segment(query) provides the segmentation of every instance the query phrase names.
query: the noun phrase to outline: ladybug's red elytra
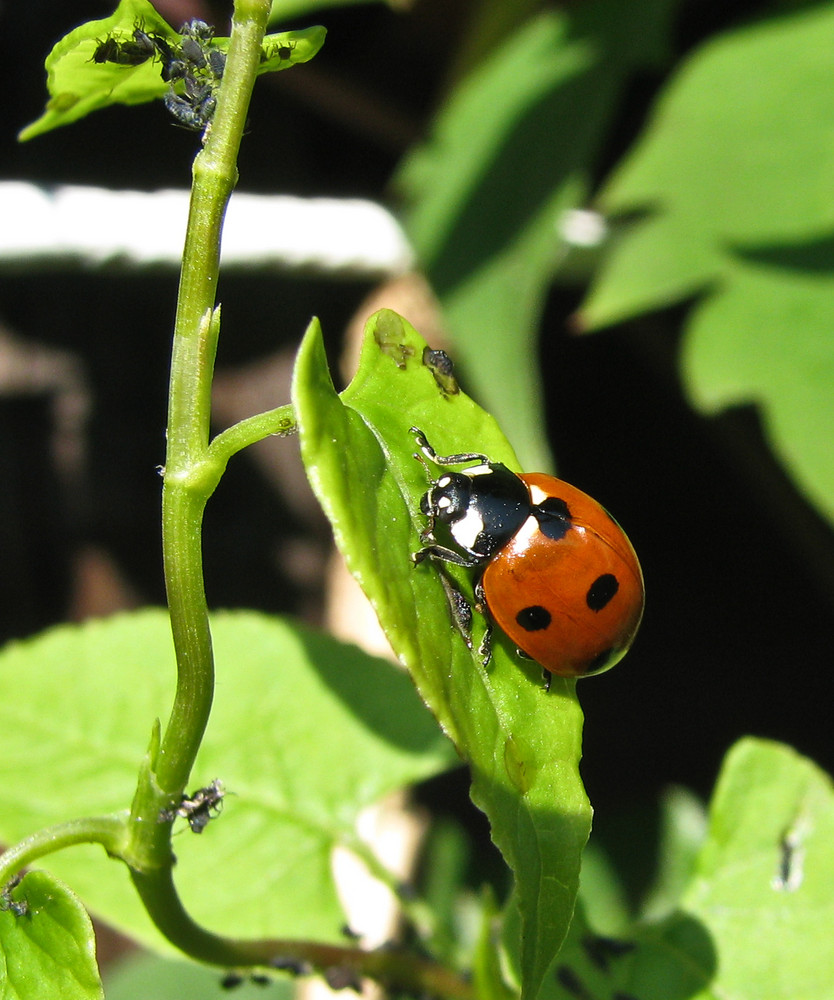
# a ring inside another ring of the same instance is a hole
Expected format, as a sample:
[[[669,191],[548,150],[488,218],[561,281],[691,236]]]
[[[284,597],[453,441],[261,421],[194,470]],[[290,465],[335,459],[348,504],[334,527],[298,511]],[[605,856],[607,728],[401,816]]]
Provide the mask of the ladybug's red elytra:
[[[583,677],[604,672],[620,660],[631,646],[643,614],[644,586],[639,561],[625,533],[601,505],[580,490],[552,476],[538,473],[517,474],[477,452],[438,456],[420,429],[410,428],[423,455],[438,466],[471,464],[461,472],[442,471],[421,499],[420,508],[429,521],[420,538],[424,546],[412,555],[416,564],[428,559],[483,570],[475,588],[477,607],[518,645],[519,651],[556,676]],[[454,548],[440,544],[434,535],[437,521],[447,526]],[[490,632],[489,624],[482,649],[488,663]]]

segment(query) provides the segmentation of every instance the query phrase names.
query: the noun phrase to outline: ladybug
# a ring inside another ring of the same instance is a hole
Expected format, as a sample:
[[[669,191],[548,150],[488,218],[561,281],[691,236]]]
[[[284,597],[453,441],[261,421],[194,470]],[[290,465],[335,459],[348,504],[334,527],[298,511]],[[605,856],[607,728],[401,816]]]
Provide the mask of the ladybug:
[[[643,614],[644,586],[639,561],[625,533],[603,507],[584,492],[552,476],[538,473],[518,474],[476,452],[438,456],[420,429],[410,428],[422,453],[415,456],[428,468],[423,456],[438,466],[474,464],[460,472],[442,471],[420,500],[420,509],[429,521],[420,538],[424,546],[411,556],[416,564],[428,559],[482,571],[475,587],[476,608],[487,617],[488,627],[481,649],[485,665],[490,659],[491,621],[516,643],[519,652],[555,675],[576,678],[601,673],[619,661],[631,646]],[[439,543],[434,535],[437,522],[446,525],[454,548]],[[465,601],[454,591],[453,610]]]

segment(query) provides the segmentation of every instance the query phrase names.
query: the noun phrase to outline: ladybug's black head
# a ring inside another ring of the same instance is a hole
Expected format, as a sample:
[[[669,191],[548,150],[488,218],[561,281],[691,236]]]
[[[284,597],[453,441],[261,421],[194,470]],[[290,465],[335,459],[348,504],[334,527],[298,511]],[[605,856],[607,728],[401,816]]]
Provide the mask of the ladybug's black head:
[[[470,504],[472,493],[472,481],[469,476],[459,473],[444,473],[431,487],[421,499],[420,507],[423,514],[433,517],[447,524],[452,524],[465,516]]]
[[[464,473],[443,473],[421,500],[421,512],[448,525],[452,538],[464,552],[480,560],[487,560],[517,532],[531,512],[530,498],[524,483],[504,466],[497,463],[472,467]]]

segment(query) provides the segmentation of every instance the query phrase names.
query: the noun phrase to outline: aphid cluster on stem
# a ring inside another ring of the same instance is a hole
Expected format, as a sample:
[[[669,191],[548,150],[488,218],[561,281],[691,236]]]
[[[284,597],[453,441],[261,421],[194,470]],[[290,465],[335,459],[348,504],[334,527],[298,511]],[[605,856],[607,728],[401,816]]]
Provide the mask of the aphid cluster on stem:
[[[166,108],[181,126],[203,132],[211,122],[216,106],[216,88],[224,73],[227,54],[213,44],[214,28],[202,20],[194,19],[182,25],[178,44],[158,33],[146,32],[142,24],[135,24],[131,39],[120,39],[111,34],[99,42],[91,60],[97,64],[111,63],[122,66],[136,67],[152,59],[159,61],[161,78],[171,86],[163,98]]]
[[[162,77],[172,86],[163,99],[166,107],[180,125],[202,132],[210,123],[216,107],[215,89],[224,72],[226,55],[221,49],[211,47],[215,29],[202,21],[195,19],[184,24],[180,30],[181,40],[180,46],[171,50],[168,57],[163,59]],[[178,82],[182,82],[182,91],[177,89]]]

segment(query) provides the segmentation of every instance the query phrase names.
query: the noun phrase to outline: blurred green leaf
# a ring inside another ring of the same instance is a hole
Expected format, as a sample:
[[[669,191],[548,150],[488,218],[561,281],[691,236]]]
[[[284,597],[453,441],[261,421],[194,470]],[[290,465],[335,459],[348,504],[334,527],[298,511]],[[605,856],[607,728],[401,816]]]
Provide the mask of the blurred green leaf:
[[[333,526],[335,537],[351,571],[366,592],[398,656],[409,668],[422,695],[473,771],[472,798],[489,816],[493,838],[515,874],[522,919],[522,972],[525,996],[534,997],[568,927],[577,887],[580,854],[589,832],[590,810],[578,773],[582,717],[575,695],[575,683],[554,677],[550,692],[543,689],[540,667],[518,658],[508,639],[497,637],[494,659],[487,670],[454,627],[439,572],[431,563],[413,567],[409,555],[420,546],[420,498],[427,488],[426,472],[413,456],[415,445],[409,426],[418,425],[441,454],[476,449],[517,468],[514,456],[492,418],[463,394],[443,391],[423,361],[424,342],[407,322],[387,309],[369,319],[357,375],[340,397],[332,386],[318,326],[311,327],[298,355],[293,394],[300,430],[302,454],[314,489]]]
[[[482,894],[480,920],[480,932],[473,952],[472,977],[478,1000],[515,1000],[517,992],[506,985],[500,949],[496,947],[497,931],[498,907],[491,891],[486,888]]]
[[[227,791],[224,812],[196,838],[182,821],[175,837],[177,885],[192,916],[213,929],[238,936],[305,936],[340,942],[344,918],[331,875],[331,852],[336,845],[354,846],[356,814],[391,791],[447,768],[451,749],[418,699],[408,678],[387,663],[297,625],[256,613],[234,612],[213,616],[213,636],[218,669],[218,688],[212,718],[195,767],[195,788],[220,777]],[[129,804],[153,718],[167,714],[173,690],[173,653],[167,614],[157,609],[52,630],[34,639],[9,645],[0,654],[0,686],[8,694],[0,709],[0,839],[14,843],[35,829],[75,816],[113,812]],[[164,947],[140,905],[123,865],[111,863],[92,845],[50,856],[43,863],[74,887],[91,910],[121,930],[157,949]],[[21,706],[43,706],[23,713]]]
[[[635,5],[627,0],[598,0],[542,13],[504,40],[491,57],[459,86],[439,115],[430,141],[409,157],[398,178],[409,203],[406,226],[441,302],[469,385],[496,415],[518,449],[525,468],[547,469],[551,464],[542,432],[541,391],[536,340],[547,288],[565,253],[557,229],[563,210],[582,204],[588,189],[589,173],[626,79],[637,68],[663,60],[668,21],[679,0],[659,0]]]
[[[422,845],[420,890],[423,899],[431,914],[431,921],[427,937],[427,944],[432,955],[461,969],[471,963],[471,956],[482,921],[481,902],[472,890],[466,888],[466,874],[473,866],[475,845],[461,824],[446,817],[437,817],[429,829]]]
[[[715,954],[710,937],[701,923],[686,913],[679,911],[664,921],[644,928],[637,927],[629,937],[613,937],[599,934],[589,925],[582,906],[578,906],[567,941],[538,1000],[638,1000],[719,1000],[729,994],[712,991],[710,983],[715,970]]]
[[[718,976],[712,987],[717,995],[749,1000],[828,1000],[834,980],[834,939],[829,931],[834,924],[834,792],[829,776],[789,747],[762,740],[743,739],[728,753],[710,805],[708,834],[691,883],[681,905],[705,926],[718,952]]]
[[[774,452],[803,494],[830,522],[834,523],[834,464],[831,460],[831,444],[834,430],[834,257],[830,253],[824,267],[794,268],[787,263],[790,249],[786,248],[783,268],[763,262],[757,250],[725,271],[727,282],[694,312],[680,356],[686,385],[693,401],[704,412],[713,414],[729,406],[754,403],[759,407],[764,430]],[[817,264],[825,263],[819,243],[808,246],[809,252],[819,253]]]
[[[56,43],[46,60],[48,101],[43,115],[20,132],[19,139],[25,141],[85,117],[92,112],[116,103],[130,105],[143,103],[162,97],[171,86],[162,79],[160,61],[155,56],[135,66],[93,61],[100,43],[109,37],[120,43],[132,41],[137,25],[148,34],[163,36],[173,47],[179,44],[180,36],[156,11],[148,0],[121,0],[117,9],[110,17],[82,24]],[[266,36],[263,45],[266,58],[259,68],[259,74],[288,68],[292,65],[310,60],[322,46],[326,32],[323,27],[312,28]],[[224,51],[228,49],[229,38],[215,37],[212,44]]]
[[[73,892],[43,871],[32,871],[11,892],[11,900],[24,911],[17,913],[10,909],[0,909],[0,996],[5,1000],[87,1000],[103,1000],[103,992],[96,962],[93,928],[85,909]]]
[[[792,749],[775,743],[749,738],[740,741],[727,755],[710,806],[708,828],[685,890],[673,911],[659,921],[639,923],[620,941],[602,937],[590,928],[579,908],[555,974],[539,1000],[607,1000],[612,996],[637,997],[641,1000],[807,1000],[828,1000],[834,980],[834,944],[830,931],[834,917],[834,899],[829,888],[834,884],[834,792],[829,777]]]
[[[829,196],[834,159],[829,127],[834,118],[834,47],[834,7],[819,3],[730,33],[707,44],[691,58],[668,86],[641,141],[601,194],[600,206],[610,214],[643,213],[626,222],[580,314],[585,325],[596,328],[703,293],[704,301],[693,310],[682,349],[683,373],[693,401],[707,413],[744,402],[757,404],[774,451],[810,501],[834,522],[834,466],[830,460],[830,443],[834,430],[834,343],[832,320],[834,199]]]
[[[698,855],[705,839],[707,820],[704,805],[693,793],[681,787],[673,787],[666,791],[660,800],[660,827],[654,880],[641,905],[641,916],[643,920],[653,920],[665,916],[678,906],[684,891],[694,875]]]
[[[583,854],[579,902],[590,923],[602,933],[612,936],[621,933],[630,926],[632,915],[627,891],[619,872],[609,855],[597,842],[597,838],[593,834]]]
[[[724,279],[726,268],[734,266],[735,247],[800,241],[829,232],[834,224],[834,202],[826,194],[834,163],[834,149],[826,142],[827,124],[834,116],[834,93],[830,85],[834,68],[834,51],[828,42],[834,27],[834,8],[821,3],[729,33],[704,45],[678,71],[659,101],[642,138],[600,194],[599,205],[607,214],[646,213],[624,228],[583,307],[582,317],[589,326],[598,326],[673,303]]]
[[[413,0],[273,0],[269,23],[284,22],[294,19],[307,16],[322,10],[347,6],[354,6],[374,2],[382,2],[393,8],[407,8]]]
[[[636,918],[645,923],[659,920],[678,909],[681,898],[693,875],[698,854],[705,838],[706,818],[704,805],[692,792],[680,787],[671,787],[662,794],[655,809],[633,804],[597,824],[583,855],[579,900],[588,923],[600,934],[615,937],[629,933]]]

